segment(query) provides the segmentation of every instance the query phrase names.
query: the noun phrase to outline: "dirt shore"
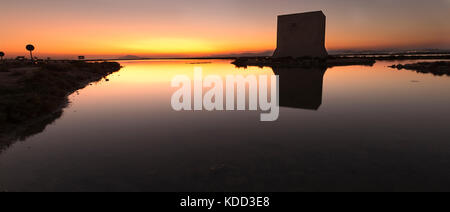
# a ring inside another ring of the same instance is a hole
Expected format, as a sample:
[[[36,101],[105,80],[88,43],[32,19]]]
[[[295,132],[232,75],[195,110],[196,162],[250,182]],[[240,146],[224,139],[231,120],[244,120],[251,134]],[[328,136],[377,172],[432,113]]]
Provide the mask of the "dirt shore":
[[[409,64],[399,64],[390,66],[390,68],[398,69],[399,70],[404,70],[402,69],[408,70],[415,71],[419,73],[430,73],[436,76],[442,76],[447,75],[445,76],[450,76],[450,61],[440,61],[436,62],[424,62]]]
[[[43,131],[47,125],[51,123],[62,115],[62,110],[68,103],[68,96],[75,91],[84,87],[93,82],[98,81],[112,73],[118,71],[121,67],[119,63],[113,62],[91,63],[75,61],[61,63],[55,62],[49,63],[29,64],[6,63],[0,64],[0,151],[14,142]]]

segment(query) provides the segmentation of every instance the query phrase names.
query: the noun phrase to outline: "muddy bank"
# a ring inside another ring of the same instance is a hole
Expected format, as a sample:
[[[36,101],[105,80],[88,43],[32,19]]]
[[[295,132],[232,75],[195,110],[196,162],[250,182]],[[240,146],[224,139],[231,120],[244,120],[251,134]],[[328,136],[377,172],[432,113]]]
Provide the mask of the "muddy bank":
[[[268,67],[291,68],[328,68],[336,66],[361,65],[371,66],[377,62],[373,59],[359,58],[340,58],[330,57],[326,59],[310,58],[296,58],[298,59],[290,58],[282,58],[260,57],[255,58],[238,58],[231,63],[239,67],[243,67],[245,68],[249,66]]]
[[[62,115],[62,110],[67,104],[69,95],[75,91],[84,87],[92,82],[98,81],[112,73],[118,71],[121,67],[119,63],[113,62],[91,63],[75,61],[61,63],[19,64],[0,64],[0,152],[14,142],[43,131],[47,125],[51,123]]]
[[[399,70],[404,70],[402,69],[408,70],[415,71],[419,73],[430,73],[436,76],[450,76],[450,61],[439,61],[437,62],[422,62],[410,64],[399,64],[390,66],[390,68],[398,69]]]
[[[329,68],[337,66],[362,65],[367,66],[372,66],[377,61],[413,60],[431,59],[438,60],[450,59],[450,53],[435,54],[425,53],[419,54],[415,53],[413,54],[384,54],[376,55],[378,54],[340,55],[331,55],[326,58],[321,59],[308,57],[300,58],[294,58],[290,57],[284,58],[260,57],[242,57],[234,59],[232,63],[238,67],[256,66],[261,67],[270,67],[293,68]]]

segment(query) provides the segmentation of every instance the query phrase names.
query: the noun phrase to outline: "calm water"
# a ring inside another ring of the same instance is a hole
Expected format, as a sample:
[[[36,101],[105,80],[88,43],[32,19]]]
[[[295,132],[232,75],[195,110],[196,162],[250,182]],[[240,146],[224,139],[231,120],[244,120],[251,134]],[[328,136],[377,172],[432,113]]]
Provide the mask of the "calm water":
[[[267,68],[238,69],[225,60],[215,60],[208,64],[190,64],[197,61],[180,60],[176,61],[130,61],[120,62],[125,68],[109,77],[110,81],[103,81],[89,86],[70,96],[71,105],[64,110],[63,116],[47,127],[45,131],[13,145],[0,154],[0,190],[15,191],[351,191],[366,190],[397,191],[450,190],[450,78],[390,69],[385,66],[400,62],[377,62],[374,67],[356,66],[331,68],[327,70],[274,70]],[[224,76],[228,74],[280,74],[280,119],[275,122],[259,122],[260,111],[234,112],[176,112],[171,109],[170,98],[175,89],[170,87],[170,80],[177,74],[192,75],[194,67],[202,67],[204,75],[217,74]]]

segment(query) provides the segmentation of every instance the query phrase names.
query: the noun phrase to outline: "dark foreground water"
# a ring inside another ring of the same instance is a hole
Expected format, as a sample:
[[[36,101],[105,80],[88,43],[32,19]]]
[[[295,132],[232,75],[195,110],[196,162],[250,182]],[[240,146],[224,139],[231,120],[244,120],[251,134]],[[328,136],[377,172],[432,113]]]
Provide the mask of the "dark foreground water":
[[[386,67],[396,62],[377,62],[374,67],[354,66],[333,68],[326,70],[274,70],[267,68],[236,69],[229,61],[215,60],[208,64],[190,64],[197,61],[180,60],[176,61],[137,61],[121,62],[125,69],[110,76],[110,81],[103,81],[89,86],[70,97],[71,103],[64,111],[63,116],[47,127],[45,131],[18,142],[0,153],[0,190],[5,191],[407,191],[450,190],[450,78],[390,69]],[[224,76],[228,74],[280,74],[280,116],[277,122],[259,122],[261,111],[221,112],[174,112],[170,104],[171,95],[177,89],[169,87],[172,77],[178,74],[192,75],[194,67],[202,67],[204,75],[217,74]]]

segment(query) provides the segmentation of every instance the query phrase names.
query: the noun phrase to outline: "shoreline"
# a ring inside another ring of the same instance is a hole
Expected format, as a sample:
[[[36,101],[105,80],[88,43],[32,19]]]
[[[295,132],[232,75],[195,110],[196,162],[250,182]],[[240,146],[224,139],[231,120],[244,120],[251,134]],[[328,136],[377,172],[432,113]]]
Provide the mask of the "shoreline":
[[[371,56],[365,55],[358,55],[348,56],[350,55],[342,56],[331,56],[331,55],[326,58],[309,58],[311,57],[295,58],[290,57],[284,58],[260,57],[244,57],[235,59],[232,63],[236,66],[246,68],[249,66],[268,67],[297,68],[330,68],[338,66],[349,66],[353,65],[372,66],[378,61],[393,61],[416,60],[425,60],[429,59],[438,60],[446,60],[450,59],[450,55],[380,55],[376,56],[372,55]]]
[[[399,70],[399,71],[403,70],[407,70],[414,71],[418,73],[422,73],[426,74],[430,73],[434,75],[435,76],[450,76],[450,61],[439,61],[435,62],[421,62],[409,64],[395,64],[391,66],[389,66],[390,68]]]
[[[329,58],[333,59],[340,58],[358,58],[380,60],[407,60],[430,59],[450,59],[450,52],[419,52],[415,53],[391,53],[393,54],[385,53],[365,53],[355,54],[351,53],[345,54],[330,54]],[[86,59],[81,61],[91,62],[112,61],[128,61],[151,60],[233,60],[245,58],[271,58],[271,56],[258,56],[241,56],[207,57],[171,57],[163,58],[159,57],[151,58],[146,57],[130,58],[119,58],[97,59]],[[69,60],[59,60],[62,61],[71,61]]]
[[[315,68],[329,68],[337,66],[345,66],[356,65],[373,66],[377,61],[373,59],[359,58],[335,58],[331,57],[327,58],[283,58],[268,58],[239,58],[233,61],[232,64],[239,68],[246,68],[249,66],[265,67],[280,68],[304,68],[308,69]]]
[[[114,62],[91,63],[76,61],[65,63],[16,64],[9,66],[11,64],[0,64],[1,69],[0,72],[3,82],[0,86],[0,152],[18,140],[23,140],[29,136],[36,134],[43,131],[47,125],[52,123],[63,114],[63,110],[68,104],[68,96],[76,91],[85,87],[92,83],[100,80],[121,69],[121,64]]]

